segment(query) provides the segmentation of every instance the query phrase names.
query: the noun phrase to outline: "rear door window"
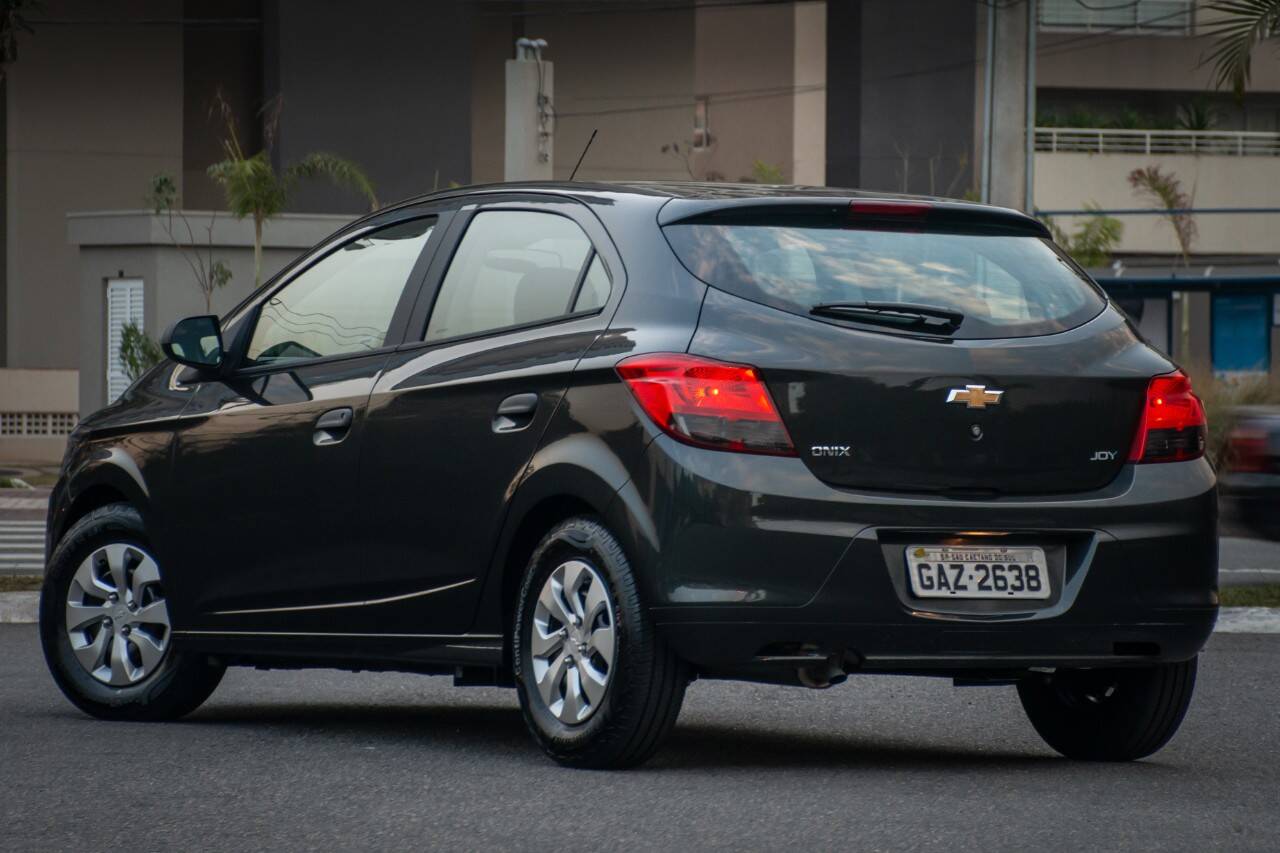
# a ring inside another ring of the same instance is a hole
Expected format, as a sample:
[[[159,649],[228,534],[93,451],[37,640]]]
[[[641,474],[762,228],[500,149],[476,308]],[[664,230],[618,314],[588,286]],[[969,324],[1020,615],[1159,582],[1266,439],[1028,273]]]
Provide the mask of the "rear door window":
[[[426,341],[437,341],[536,323],[602,307],[609,293],[609,278],[589,239],[577,223],[568,217],[535,211],[497,210],[477,212],[469,224],[442,282],[426,332]]]
[[[680,261],[699,279],[735,295],[805,316],[816,305],[836,303],[908,303],[959,312],[965,316],[952,338],[1007,338],[1056,333],[1080,325],[1100,313],[1106,301],[1048,241],[1032,235],[984,234],[859,229],[800,225],[694,223],[670,225],[663,229]]]

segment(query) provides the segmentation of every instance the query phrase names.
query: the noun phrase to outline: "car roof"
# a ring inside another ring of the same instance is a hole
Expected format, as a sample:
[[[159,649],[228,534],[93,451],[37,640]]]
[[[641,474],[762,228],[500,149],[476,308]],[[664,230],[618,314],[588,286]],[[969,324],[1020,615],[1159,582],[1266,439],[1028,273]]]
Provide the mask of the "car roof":
[[[450,198],[503,193],[543,193],[571,197],[588,202],[606,195],[613,201],[628,196],[659,202],[664,209],[661,225],[714,211],[774,204],[787,206],[847,200],[877,200],[927,203],[948,218],[980,219],[1046,237],[1050,234],[1042,222],[1017,210],[951,198],[833,187],[685,181],[550,181],[542,182],[525,181],[460,186],[408,199],[385,207],[377,213]]]
[[[682,181],[517,181],[459,186],[407,199],[397,204],[414,204],[439,198],[462,195],[501,192],[547,192],[569,195],[582,195],[603,193],[686,199],[722,200],[746,198],[839,198],[894,199],[933,202],[956,201],[937,197],[831,187],[745,183]]]

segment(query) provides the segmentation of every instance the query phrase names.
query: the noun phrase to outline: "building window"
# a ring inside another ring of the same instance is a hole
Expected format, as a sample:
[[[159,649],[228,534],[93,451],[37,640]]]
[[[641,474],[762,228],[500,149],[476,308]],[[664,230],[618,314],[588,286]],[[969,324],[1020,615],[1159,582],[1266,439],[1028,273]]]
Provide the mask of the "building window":
[[[692,146],[696,150],[704,150],[711,147],[712,141],[708,122],[709,100],[706,96],[695,98],[694,120]]]
[[[107,320],[106,338],[107,345],[106,380],[107,386],[107,403],[113,402],[121,396],[131,383],[121,358],[121,349],[124,326],[133,323],[140,329],[144,329],[144,284],[142,279],[114,279],[107,282],[106,308]]]
[[[1041,28],[1098,31],[1132,32],[1137,31],[1177,34],[1191,33],[1194,23],[1194,0],[1139,0],[1122,3],[1084,3],[1079,0],[1040,0],[1038,7],[1038,23]]]

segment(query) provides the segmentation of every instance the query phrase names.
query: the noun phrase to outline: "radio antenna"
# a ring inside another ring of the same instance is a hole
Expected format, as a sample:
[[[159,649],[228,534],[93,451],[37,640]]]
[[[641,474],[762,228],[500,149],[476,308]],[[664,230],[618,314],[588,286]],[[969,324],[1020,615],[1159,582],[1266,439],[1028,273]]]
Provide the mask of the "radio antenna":
[[[595,138],[599,128],[594,129],[588,141],[584,147],[574,168],[569,177],[569,181],[573,181],[577,172],[580,167],[587,152],[591,146]]]

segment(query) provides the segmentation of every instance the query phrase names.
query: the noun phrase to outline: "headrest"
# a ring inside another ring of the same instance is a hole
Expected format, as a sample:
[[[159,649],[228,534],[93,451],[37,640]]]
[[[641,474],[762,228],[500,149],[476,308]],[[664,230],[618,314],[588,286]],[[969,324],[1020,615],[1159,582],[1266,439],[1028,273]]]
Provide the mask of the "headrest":
[[[515,292],[514,324],[531,323],[561,315],[567,311],[567,304],[576,280],[576,271],[562,268],[539,268],[524,274],[517,285]]]

